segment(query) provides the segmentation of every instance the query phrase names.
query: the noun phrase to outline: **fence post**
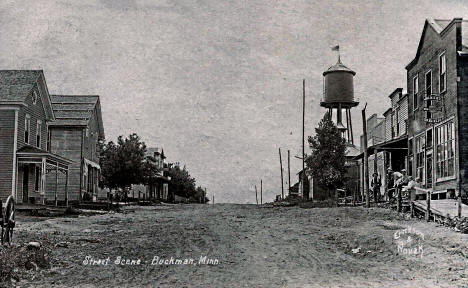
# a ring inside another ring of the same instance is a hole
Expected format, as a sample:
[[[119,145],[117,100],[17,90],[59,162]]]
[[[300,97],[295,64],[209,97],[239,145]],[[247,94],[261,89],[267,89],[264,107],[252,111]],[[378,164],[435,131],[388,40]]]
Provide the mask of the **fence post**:
[[[414,205],[413,194],[414,192],[414,196],[416,192],[416,191],[413,187],[410,191],[409,189],[410,193],[410,206],[411,216],[413,219],[414,215]],[[414,197],[415,199],[415,195]]]
[[[401,212],[402,210],[402,201],[401,188],[399,187],[396,188],[397,192],[397,212]]]
[[[425,217],[427,222],[431,221],[430,220],[430,205],[431,197],[431,193],[432,192],[428,191],[427,190],[426,195],[427,209]]]
[[[461,194],[459,191],[458,200],[458,210],[457,208],[458,212],[457,210],[458,214],[457,212],[459,218],[461,218],[462,207],[461,203],[462,205],[461,198]]]

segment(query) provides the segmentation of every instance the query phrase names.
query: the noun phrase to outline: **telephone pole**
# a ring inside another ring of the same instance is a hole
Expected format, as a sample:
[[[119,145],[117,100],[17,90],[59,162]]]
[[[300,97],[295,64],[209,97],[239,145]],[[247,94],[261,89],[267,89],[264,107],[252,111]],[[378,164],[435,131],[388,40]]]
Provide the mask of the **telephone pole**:
[[[262,199],[263,193],[263,189],[262,180],[261,178],[260,188],[261,192],[260,190],[261,194],[260,192],[260,199],[262,205],[263,203],[263,197]]]
[[[290,169],[290,150],[288,150],[288,194],[290,194],[291,183],[290,178],[291,180]]]
[[[281,183],[282,195],[282,199],[284,199],[284,195],[283,174],[282,161],[281,152],[281,148],[279,148],[279,157],[280,161],[281,177]]]
[[[302,131],[302,172],[303,170],[302,177],[301,185],[302,189],[302,198],[304,195],[304,191],[305,171],[305,79],[303,79],[303,108]]]
[[[368,181],[369,177],[368,165],[367,134],[366,110],[367,104],[367,103],[366,102],[364,109],[362,110],[363,130],[363,138],[364,162],[363,160],[364,168],[364,190],[366,198],[366,207],[369,208],[370,206],[370,201],[369,196],[370,198],[369,191],[369,185]]]

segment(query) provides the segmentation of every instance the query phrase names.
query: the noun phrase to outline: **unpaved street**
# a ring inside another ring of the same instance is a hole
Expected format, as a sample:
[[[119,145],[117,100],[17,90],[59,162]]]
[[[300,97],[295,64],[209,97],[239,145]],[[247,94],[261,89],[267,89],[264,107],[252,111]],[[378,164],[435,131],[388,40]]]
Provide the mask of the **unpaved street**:
[[[60,218],[37,221],[27,217],[19,220],[16,242],[34,241],[48,242],[51,247],[58,243],[51,255],[51,269],[38,271],[28,274],[17,284],[22,287],[27,286],[58,287],[66,286],[133,287],[327,287],[467,287],[468,283],[468,235],[458,234],[447,228],[417,220],[406,220],[392,211],[379,208],[318,208],[314,209],[288,208],[269,208],[246,205],[217,204],[213,205],[185,205],[146,207],[131,207],[136,211],[74,218]],[[114,264],[119,256],[133,261],[133,265]],[[189,261],[194,258],[194,263],[176,264],[176,260]],[[200,257],[205,257],[210,264],[199,263]],[[163,264],[153,263],[156,256]],[[97,261],[84,261],[90,257]]]

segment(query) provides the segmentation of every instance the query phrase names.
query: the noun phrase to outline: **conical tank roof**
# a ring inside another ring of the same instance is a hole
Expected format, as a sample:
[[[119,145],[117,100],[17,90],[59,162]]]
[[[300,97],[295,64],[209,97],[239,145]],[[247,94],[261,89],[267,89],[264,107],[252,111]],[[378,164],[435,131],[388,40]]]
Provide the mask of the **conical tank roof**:
[[[323,76],[324,76],[329,73],[334,72],[348,72],[352,74],[353,76],[356,74],[355,71],[352,70],[343,64],[342,63],[340,59],[341,58],[338,58],[338,62],[334,65],[330,67],[324,72],[323,71]]]

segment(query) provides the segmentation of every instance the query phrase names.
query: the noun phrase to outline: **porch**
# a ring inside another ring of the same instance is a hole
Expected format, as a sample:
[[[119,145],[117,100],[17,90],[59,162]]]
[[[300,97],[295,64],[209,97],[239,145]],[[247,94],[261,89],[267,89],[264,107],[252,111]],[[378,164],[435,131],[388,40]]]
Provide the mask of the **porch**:
[[[52,202],[57,206],[59,201],[68,207],[68,183],[69,165],[74,162],[60,156],[38,148],[30,146],[26,146],[17,150],[17,162],[16,177],[17,181],[15,189],[15,198],[19,204],[44,204]],[[55,179],[53,187],[53,191],[47,191],[46,175],[50,173],[55,173]],[[64,181],[59,186],[59,177]],[[59,200],[59,193],[64,196]],[[46,191],[52,196],[47,197]],[[63,193],[58,189],[62,189]]]

